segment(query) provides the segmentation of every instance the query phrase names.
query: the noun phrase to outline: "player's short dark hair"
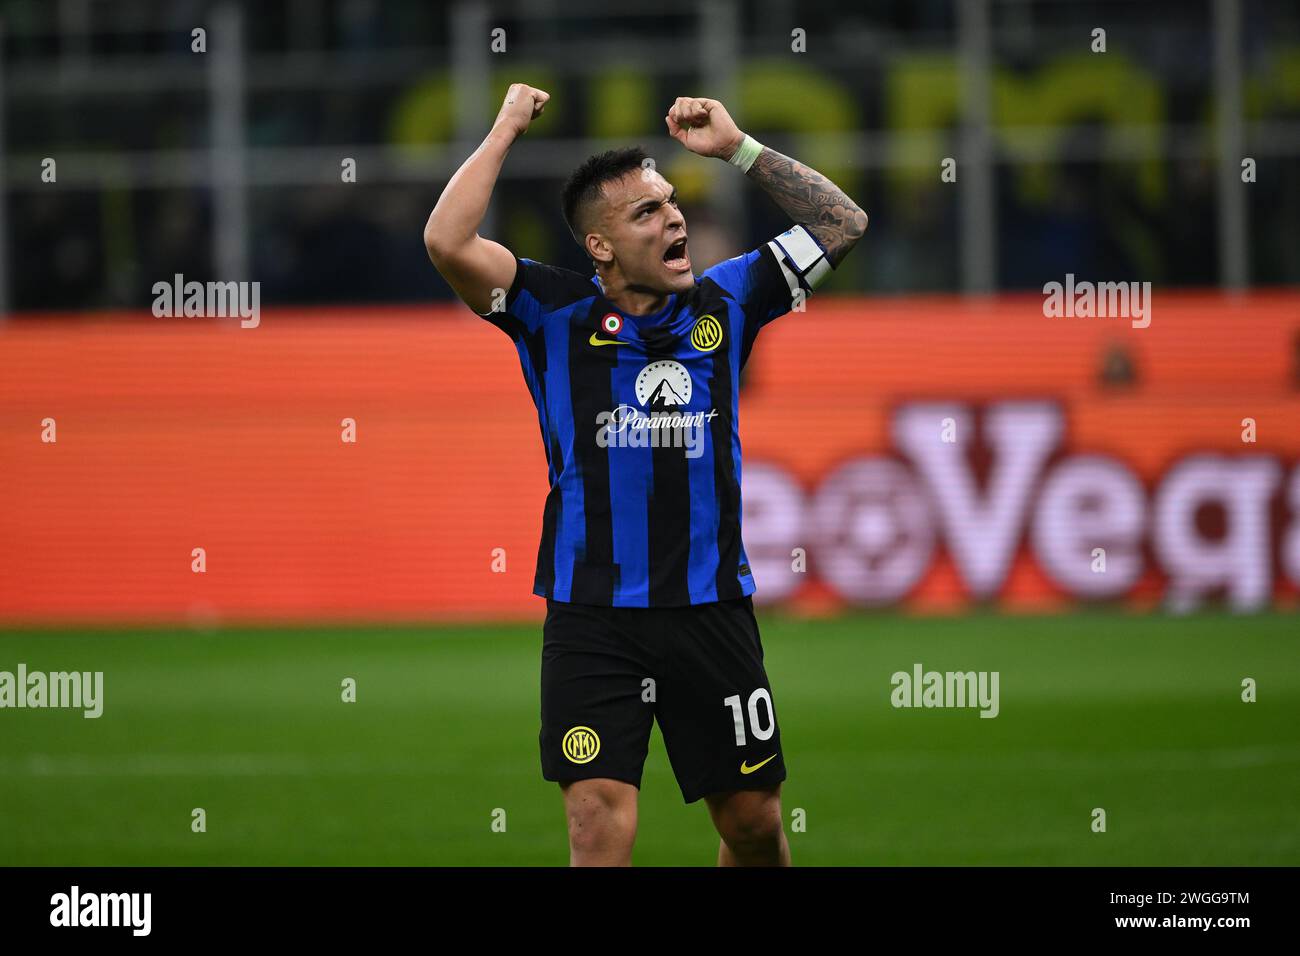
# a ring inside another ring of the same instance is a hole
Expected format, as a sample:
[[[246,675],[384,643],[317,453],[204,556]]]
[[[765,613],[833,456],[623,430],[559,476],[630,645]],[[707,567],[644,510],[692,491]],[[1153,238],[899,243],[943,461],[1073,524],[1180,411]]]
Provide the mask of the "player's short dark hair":
[[[600,199],[602,187],[605,183],[618,180],[628,172],[641,169],[647,157],[643,149],[638,146],[611,150],[590,157],[571,174],[563,189],[562,198],[563,214],[570,231],[579,245],[584,245],[585,229],[580,229],[578,220],[590,204]]]

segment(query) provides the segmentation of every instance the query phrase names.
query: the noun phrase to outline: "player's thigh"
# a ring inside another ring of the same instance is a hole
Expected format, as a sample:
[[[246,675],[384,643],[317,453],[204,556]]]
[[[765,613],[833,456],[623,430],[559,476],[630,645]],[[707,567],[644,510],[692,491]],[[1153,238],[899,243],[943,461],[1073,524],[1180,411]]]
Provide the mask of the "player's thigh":
[[[639,788],[653,720],[653,705],[642,699],[643,682],[653,668],[642,647],[627,630],[625,610],[550,602],[543,632],[541,675],[541,726],[539,741],[544,779],[563,782],[607,777]]]
[[[764,654],[749,598],[674,610],[665,676],[659,687],[657,714],[671,764],[686,802],[690,803],[709,794],[774,787],[786,778],[775,697],[764,665]]]
[[[780,799],[781,783],[762,788],[719,792],[706,795],[704,799],[715,827],[724,838],[759,838],[781,830],[783,825]]]
[[[622,829],[635,831],[637,819],[639,790],[634,786],[624,781],[608,778],[590,778],[560,783],[567,816],[572,830],[574,824],[602,826],[610,822]]]

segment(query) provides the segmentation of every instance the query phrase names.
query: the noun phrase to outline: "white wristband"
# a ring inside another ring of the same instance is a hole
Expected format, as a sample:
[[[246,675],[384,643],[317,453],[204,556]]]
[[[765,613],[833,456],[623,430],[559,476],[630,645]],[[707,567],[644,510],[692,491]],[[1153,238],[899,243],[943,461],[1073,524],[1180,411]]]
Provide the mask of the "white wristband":
[[[763,145],[746,133],[743,140],[728,162],[742,170],[742,172],[747,172],[763,149]]]

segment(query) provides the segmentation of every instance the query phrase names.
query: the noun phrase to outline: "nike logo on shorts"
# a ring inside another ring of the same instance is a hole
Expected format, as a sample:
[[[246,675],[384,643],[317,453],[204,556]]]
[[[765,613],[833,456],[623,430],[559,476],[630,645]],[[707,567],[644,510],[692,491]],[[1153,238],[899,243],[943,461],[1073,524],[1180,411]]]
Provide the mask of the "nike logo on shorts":
[[[742,774],[749,774],[758,770],[777,756],[777,754],[774,754],[753,766],[749,766],[746,761],[742,761],[742,764],[740,770]]]

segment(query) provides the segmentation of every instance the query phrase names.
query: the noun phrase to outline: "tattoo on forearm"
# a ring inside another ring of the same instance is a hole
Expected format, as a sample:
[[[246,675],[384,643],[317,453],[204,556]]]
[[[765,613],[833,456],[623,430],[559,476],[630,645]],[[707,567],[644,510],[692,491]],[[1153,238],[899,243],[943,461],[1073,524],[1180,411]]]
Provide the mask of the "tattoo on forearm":
[[[815,236],[825,248],[831,265],[836,266],[864,233],[867,225],[867,216],[842,190],[820,173],[780,153],[765,147],[754,161],[747,174],[757,182],[785,213]]]

